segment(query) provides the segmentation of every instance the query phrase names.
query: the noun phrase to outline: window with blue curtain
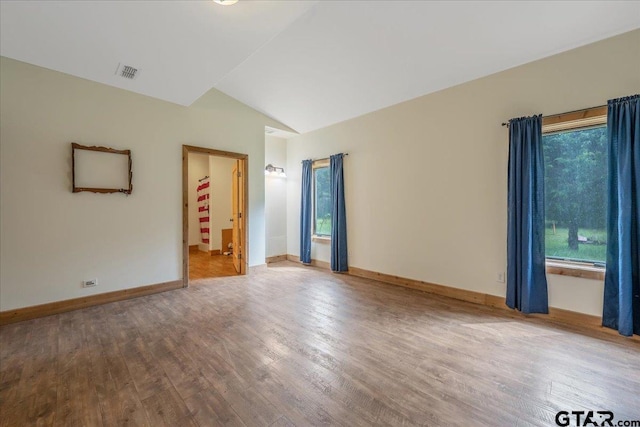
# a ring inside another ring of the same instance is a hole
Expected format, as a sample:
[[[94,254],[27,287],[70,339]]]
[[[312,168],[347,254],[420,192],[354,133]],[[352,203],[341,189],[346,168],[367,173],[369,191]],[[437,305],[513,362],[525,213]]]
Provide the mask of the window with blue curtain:
[[[629,97],[610,100],[607,106],[608,161],[607,246],[607,257],[605,279],[603,315],[602,322],[604,326],[618,330],[620,334],[627,336],[640,333],[640,94]]]
[[[348,272],[347,228],[346,223],[346,214],[344,185],[343,162],[344,154],[340,153],[335,155],[330,156],[330,170],[331,204],[332,207],[331,212],[332,225],[331,230],[331,270],[337,272]]]
[[[542,142],[542,116],[535,116],[509,120],[509,151],[508,184],[507,284],[506,303],[509,307],[528,313],[548,313],[548,295],[545,269],[544,190],[544,166]]]
[[[331,215],[332,207],[331,184],[329,162],[325,160],[313,162],[313,228],[312,232],[314,236],[327,237],[331,237],[331,230],[332,220]]]
[[[301,192],[300,226],[300,261],[307,264],[311,263],[311,225],[312,203],[312,160],[302,160]]]

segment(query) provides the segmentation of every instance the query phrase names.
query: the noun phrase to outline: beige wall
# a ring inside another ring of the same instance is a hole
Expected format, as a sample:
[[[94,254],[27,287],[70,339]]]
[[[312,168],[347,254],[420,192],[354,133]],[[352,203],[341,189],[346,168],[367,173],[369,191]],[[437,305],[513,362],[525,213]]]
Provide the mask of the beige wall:
[[[287,254],[287,178],[276,176],[265,176],[265,219],[266,241],[266,256],[270,257]],[[287,168],[286,161],[286,140],[282,138],[270,136],[265,136],[265,164],[271,164],[277,167]]]
[[[0,67],[0,310],[4,310],[180,279],[182,275],[182,222],[181,145],[187,144],[249,154],[249,265],[264,264],[265,244],[264,211],[264,125],[284,128],[280,124],[215,90],[206,94],[191,107],[180,106],[16,61],[2,57]],[[70,142],[131,149],[133,161],[133,194],[128,197],[122,194],[71,193]],[[98,278],[98,287],[85,289],[80,286],[83,279]]]
[[[608,99],[640,92],[640,30],[629,33],[422,97],[288,140],[287,162],[288,182],[288,252],[299,255],[300,161],[306,158],[321,158],[337,152],[350,152],[345,161],[346,198],[350,266],[501,296],[505,295],[505,284],[496,281],[496,274],[506,270],[506,221],[508,132],[500,123],[510,118],[539,113],[552,114],[605,104]],[[598,281],[549,276],[550,306],[601,315],[603,284]],[[329,261],[328,244],[313,243],[312,258]]]

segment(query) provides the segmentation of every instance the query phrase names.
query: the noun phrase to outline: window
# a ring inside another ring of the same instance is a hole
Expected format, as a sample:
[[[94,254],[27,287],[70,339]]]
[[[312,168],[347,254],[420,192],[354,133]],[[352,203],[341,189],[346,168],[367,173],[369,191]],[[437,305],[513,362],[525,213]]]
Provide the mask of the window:
[[[543,122],[543,147],[545,167],[545,242],[547,265],[568,267],[576,269],[584,267],[601,273],[606,261],[606,206],[607,158],[606,107],[547,118]],[[576,275],[587,277],[583,268],[580,274],[563,271],[547,271],[554,273]],[[588,117],[576,119],[576,114]],[[592,277],[600,279],[600,274]]]
[[[330,237],[331,233],[331,197],[329,165],[328,159],[313,162],[313,232],[314,236],[326,237]]]

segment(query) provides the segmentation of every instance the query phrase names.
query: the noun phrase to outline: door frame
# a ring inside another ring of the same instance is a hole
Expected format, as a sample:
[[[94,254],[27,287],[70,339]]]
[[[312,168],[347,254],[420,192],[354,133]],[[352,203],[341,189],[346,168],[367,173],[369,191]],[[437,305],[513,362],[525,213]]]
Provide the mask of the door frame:
[[[239,274],[243,275],[247,274],[249,248],[247,236],[248,234],[248,222],[247,218],[248,206],[248,173],[249,157],[247,154],[231,152],[182,144],[182,211],[183,255],[183,287],[186,288],[189,284],[189,225],[188,182],[188,153],[196,153],[236,159],[243,163],[243,196],[239,201],[240,206],[242,229],[240,235],[241,247],[243,248],[242,259],[240,264],[241,270]]]

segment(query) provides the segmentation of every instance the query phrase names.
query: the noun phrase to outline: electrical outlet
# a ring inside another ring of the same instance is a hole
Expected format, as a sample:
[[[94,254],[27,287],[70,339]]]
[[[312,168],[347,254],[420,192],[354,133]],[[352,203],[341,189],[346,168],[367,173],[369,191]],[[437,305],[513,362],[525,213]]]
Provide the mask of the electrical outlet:
[[[83,281],[83,287],[93,287],[97,286],[98,281],[96,280],[98,279],[91,279]]]
[[[505,281],[505,273],[503,272],[498,272],[496,277],[496,281],[502,283],[506,282]]]

